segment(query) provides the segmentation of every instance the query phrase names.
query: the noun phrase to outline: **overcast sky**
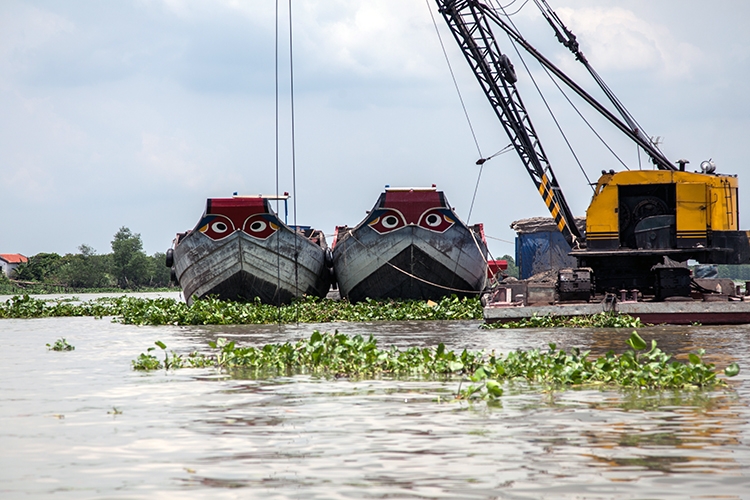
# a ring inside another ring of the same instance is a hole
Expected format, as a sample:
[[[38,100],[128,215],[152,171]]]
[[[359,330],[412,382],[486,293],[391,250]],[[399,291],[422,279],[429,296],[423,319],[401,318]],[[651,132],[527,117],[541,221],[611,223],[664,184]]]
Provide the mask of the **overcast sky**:
[[[81,243],[107,254],[113,234],[123,225],[141,234],[146,252],[166,251],[176,233],[193,227],[203,212],[206,197],[275,192],[274,1],[266,0],[1,1],[0,8],[0,253],[76,252]],[[294,0],[293,9],[297,190],[297,221],[332,233],[336,225],[359,223],[385,186],[438,186],[466,221],[477,178],[477,151],[430,16],[433,11],[484,157],[502,149],[509,142],[431,0]],[[740,175],[741,206],[750,212],[750,170],[746,165],[750,112],[750,29],[750,3],[726,0],[547,0],[579,38],[585,54],[650,136],[662,136],[662,149],[670,159],[688,158],[693,169],[712,157],[720,172]],[[494,255],[514,254],[512,220],[548,213],[518,157],[512,152],[486,162],[470,222],[483,222]],[[592,191],[563,143],[514,49],[500,38],[519,72],[518,87],[573,211],[584,216]],[[624,168],[591,133],[533,61],[522,54],[593,181],[602,169]],[[587,88],[595,90],[571,55],[557,41],[531,1],[513,19],[527,38]],[[287,3],[282,1],[280,189],[292,192]],[[629,168],[638,168],[637,148],[577,100],[573,99]],[[750,216],[741,217],[741,228],[750,228]]]

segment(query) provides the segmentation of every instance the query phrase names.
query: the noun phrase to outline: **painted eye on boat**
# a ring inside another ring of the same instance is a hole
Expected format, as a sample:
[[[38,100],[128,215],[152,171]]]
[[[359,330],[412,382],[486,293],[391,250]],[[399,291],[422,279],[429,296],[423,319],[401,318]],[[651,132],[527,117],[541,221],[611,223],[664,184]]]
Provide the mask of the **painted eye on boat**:
[[[399,219],[394,215],[386,215],[382,220],[382,224],[385,228],[390,229],[394,228],[395,227],[399,224]]]
[[[419,222],[419,226],[434,232],[444,232],[454,224],[455,220],[443,209],[431,209],[422,214]]]
[[[203,219],[199,224],[199,231],[208,237],[214,240],[220,240],[230,235],[234,229],[234,226],[230,218],[223,215],[215,214],[210,214]]]
[[[371,219],[368,222],[369,227],[381,234],[397,230],[405,226],[405,222],[403,216],[395,210],[380,211],[378,215],[373,214]]]
[[[252,232],[259,232],[263,231],[266,227],[267,226],[265,222],[263,221],[253,221],[255,222],[251,223],[249,227]]]
[[[275,218],[268,214],[258,214],[250,217],[246,220],[243,226],[243,231],[254,238],[259,239],[266,239],[278,230],[279,226]]]
[[[442,221],[442,218],[436,214],[433,213],[428,215],[425,220],[428,226],[432,227],[436,227],[440,225]]]

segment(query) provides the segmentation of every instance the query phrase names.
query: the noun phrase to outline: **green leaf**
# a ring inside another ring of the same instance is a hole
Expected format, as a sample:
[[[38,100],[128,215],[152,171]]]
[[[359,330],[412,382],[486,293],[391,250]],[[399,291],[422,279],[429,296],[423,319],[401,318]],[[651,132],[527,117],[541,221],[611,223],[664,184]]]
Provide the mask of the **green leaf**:
[[[166,344],[160,341],[156,341],[155,344],[155,345],[159,347],[163,350],[167,348]]]
[[[726,367],[724,371],[725,375],[729,377],[733,377],[739,374],[740,370],[740,368],[738,364],[733,362]]]
[[[445,347],[444,343],[440,342],[436,350],[436,357],[438,357],[442,356],[445,352]]]
[[[489,395],[496,398],[503,396],[503,390],[497,381],[488,378],[485,382],[485,386]]]
[[[469,377],[472,381],[477,382],[487,378],[487,375],[485,371],[482,367],[480,367]]]
[[[642,350],[646,348],[647,344],[639,334],[635,331],[633,331],[630,337],[627,342],[628,345],[635,350]]]
[[[450,371],[452,372],[456,372],[462,370],[464,367],[463,363],[456,361],[450,361],[448,365]]]
[[[688,357],[691,364],[696,365],[697,365],[701,363],[701,359],[698,355],[694,353],[690,353]]]

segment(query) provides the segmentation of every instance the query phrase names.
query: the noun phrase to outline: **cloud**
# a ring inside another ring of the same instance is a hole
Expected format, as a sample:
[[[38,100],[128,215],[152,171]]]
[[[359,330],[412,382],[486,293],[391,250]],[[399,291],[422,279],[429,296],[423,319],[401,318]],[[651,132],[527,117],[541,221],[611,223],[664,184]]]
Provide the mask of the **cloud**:
[[[430,58],[426,58],[423,48],[435,44],[435,36],[425,3],[390,0],[383,2],[355,1],[342,1],[334,2],[316,1],[305,4],[307,8],[302,20],[306,53],[314,57],[315,63],[338,72],[349,72],[362,77],[378,76],[393,79],[424,79],[434,76],[435,68]]]
[[[0,208],[12,223],[3,231],[4,252],[73,251],[83,241],[105,251],[114,232],[123,224],[142,234],[149,251],[165,249],[174,234],[195,224],[208,197],[275,190],[274,3],[266,0],[136,0],[113,2],[6,1],[0,3],[0,168],[6,181],[0,187]],[[297,0],[293,1],[295,73],[297,186],[300,221],[331,232],[336,224],[356,224],[375,201],[383,185],[428,185],[436,182],[464,217],[468,212],[478,171],[474,163],[478,156],[424,0]],[[746,130],[748,99],[743,92],[750,44],[735,5],[699,13],[687,8],[667,17],[680,3],[629,4],[626,10],[615,0],[556,0],[573,7],[559,8],[597,69],[648,129],[669,135],[667,145],[679,142],[706,151],[704,129],[717,131],[716,149],[708,152],[723,165],[742,165],[741,131]],[[510,153],[487,163],[473,213],[491,236],[513,239],[508,224],[514,219],[547,213],[518,157]],[[500,149],[509,142],[444,23],[429,0],[485,156]],[[567,163],[542,118],[547,110],[534,104],[528,81],[520,90],[575,213],[583,214],[591,196],[574,163]],[[281,115],[280,189],[291,191],[287,2],[281,2],[279,35]],[[545,52],[580,67],[554,39],[546,23],[529,7],[513,20],[528,27],[529,40]],[[573,130],[570,137],[582,137],[590,172],[610,166],[588,136]],[[701,33],[708,22],[712,37],[689,37],[685,34]],[[65,231],[67,220],[77,220],[75,235]],[[566,127],[578,119],[562,114]],[[513,253],[512,243],[496,253]],[[704,68],[710,52],[712,73]],[[709,157],[686,151],[689,158]],[[636,154],[626,141],[626,154]]]
[[[602,71],[635,72],[647,72],[662,79],[673,80],[692,75],[700,66],[705,57],[699,48],[687,42],[677,40],[666,26],[640,18],[632,11],[618,7],[596,7],[579,9],[561,8],[557,10],[559,16],[579,38],[583,51],[594,67]]]
[[[195,153],[184,137],[166,137],[148,133],[144,133],[142,137],[142,144],[141,149],[137,156],[141,163],[143,175],[148,173],[147,179],[153,182],[161,183],[162,182],[173,183],[175,188],[183,187],[193,189],[205,183],[208,168],[202,168],[194,158]]]
[[[27,70],[32,63],[29,56],[41,48],[55,43],[65,36],[75,32],[75,25],[63,17],[52,12],[29,5],[13,2],[6,5],[0,12],[0,64],[4,70],[0,72],[0,83],[12,76]]]

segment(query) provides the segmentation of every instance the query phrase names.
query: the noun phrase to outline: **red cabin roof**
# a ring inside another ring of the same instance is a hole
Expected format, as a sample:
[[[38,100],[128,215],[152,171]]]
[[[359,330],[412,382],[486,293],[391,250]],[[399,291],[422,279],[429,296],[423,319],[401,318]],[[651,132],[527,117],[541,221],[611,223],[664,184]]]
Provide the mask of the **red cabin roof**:
[[[19,264],[28,262],[28,258],[20,254],[0,254],[0,258],[10,264]]]
[[[387,188],[382,208],[390,208],[398,210],[405,218],[407,223],[416,224],[419,220],[420,216],[427,210],[433,208],[447,208],[440,193],[434,188]]]

